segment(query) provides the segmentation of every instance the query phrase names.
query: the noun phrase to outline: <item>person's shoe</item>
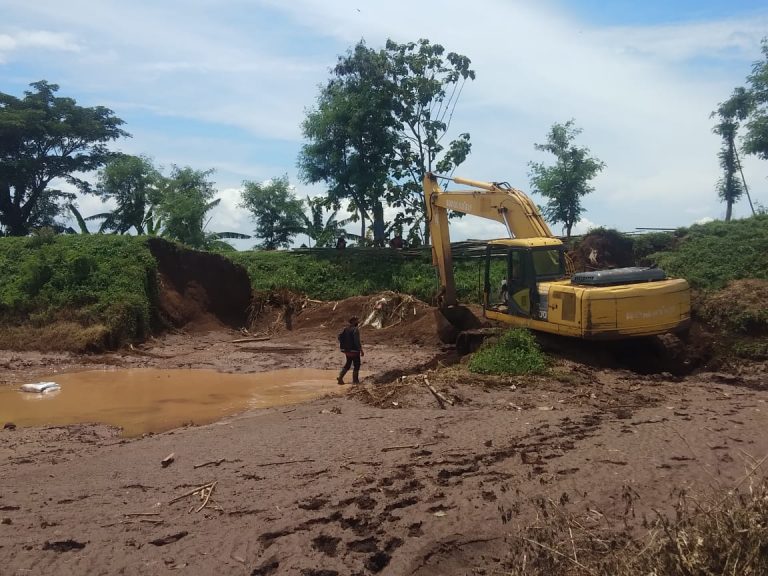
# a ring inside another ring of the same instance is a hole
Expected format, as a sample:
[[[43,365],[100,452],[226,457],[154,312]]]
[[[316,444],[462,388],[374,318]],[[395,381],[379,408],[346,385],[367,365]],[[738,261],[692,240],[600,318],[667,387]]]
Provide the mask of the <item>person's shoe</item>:
[[[338,377],[337,378],[337,384],[339,385],[343,385],[345,384],[342,377],[340,376]]]

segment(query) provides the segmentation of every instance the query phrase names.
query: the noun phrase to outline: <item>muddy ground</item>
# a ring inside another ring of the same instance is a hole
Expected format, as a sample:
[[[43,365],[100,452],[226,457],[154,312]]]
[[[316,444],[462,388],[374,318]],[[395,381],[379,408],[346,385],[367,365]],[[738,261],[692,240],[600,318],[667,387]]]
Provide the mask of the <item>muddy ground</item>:
[[[364,328],[365,368],[376,374],[345,395],[295,406],[248,412],[227,420],[133,439],[122,438],[117,430],[99,425],[0,430],[0,574],[218,574],[327,576],[353,574],[433,575],[444,574],[502,574],[526,561],[517,546],[525,529],[559,513],[570,515],[586,529],[633,533],[641,538],[655,514],[671,512],[681,492],[703,495],[737,486],[768,452],[768,366],[755,364],[679,377],[666,373],[641,375],[627,370],[560,359],[549,377],[488,378],[469,375],[435,340],[429,311],[417,305],[389,329]],[[341,359],[334,336],[347,314],[370,312],[370,302],[361,299],[343,304],[309,305],[292,319],[292,331],[284,329],[284,318],[266,314],[259,325],[270,340],[233,344],[244,335],[214,322],[184,329],[119,353],[87,355],[0,352],[0,386],[30,380],[52,371],[107,367],[213,368],[225,371],[250,372],[289,367],[337,368]],[[197,495],[181,497],[197,487],[216,482],[205,508]],[[442,407],[425,385],[424,378],[450,401]],[[176,461],[164,468],[160,460],[174,452]]]

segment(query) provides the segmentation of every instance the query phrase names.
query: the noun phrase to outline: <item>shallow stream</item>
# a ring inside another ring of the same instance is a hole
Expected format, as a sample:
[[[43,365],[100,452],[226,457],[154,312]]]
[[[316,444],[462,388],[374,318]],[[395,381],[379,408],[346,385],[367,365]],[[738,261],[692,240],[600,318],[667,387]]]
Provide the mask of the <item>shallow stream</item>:
[[[63,373],[42,377],[40,381],[53,381],[60,385],[60,390],[43,394],[19,392],[19,385],[0,387],[0,423],[12,422],[18,426],[63,425],[81,423],[103,423],[121,427],[125,436],[135,436],[150,432],[160,432],[191,423],[204,424],[251,409],[294,404],[330,394],[337,394],[347,389],[336,384],[336,371],[309,369],[291,369],[249,374],[231,374],[208,370],[177,369],[171,370],[149,369],[121,369]]]

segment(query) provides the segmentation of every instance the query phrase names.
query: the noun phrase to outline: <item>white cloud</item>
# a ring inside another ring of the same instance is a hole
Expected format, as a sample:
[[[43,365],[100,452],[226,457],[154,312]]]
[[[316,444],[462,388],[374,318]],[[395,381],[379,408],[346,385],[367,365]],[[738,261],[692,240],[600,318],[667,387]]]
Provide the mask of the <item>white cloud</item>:
[[[11,31],[0,31],[0,64],[9,60],[14,53],[25,51],[40,50],[64,52],[80,52],[82,47],[71,34],[55,32],[44,30],[13,30]]]
[[[768,17],[764,14],[758,14],[752,19],[730,19],[712,22],[698,22],[648,27],[615,27],[597,33],[596,37],[607,46],[612,46],[616,52],[640,57],[651,56],[656,59],[672,62],[680,62],[699,57],[728,60],[750,59],[755,56],[754,49],[765,35],[768,24]]]

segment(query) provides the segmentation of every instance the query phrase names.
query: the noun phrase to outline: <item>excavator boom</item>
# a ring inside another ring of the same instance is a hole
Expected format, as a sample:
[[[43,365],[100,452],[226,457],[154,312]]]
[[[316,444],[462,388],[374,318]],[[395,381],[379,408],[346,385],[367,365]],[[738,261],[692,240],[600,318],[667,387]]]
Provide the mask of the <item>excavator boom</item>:
[[[448,209],[497,221],[505,225],[510,238],[555,238],[536,206],[527,195],[505,183],[489,183],[456,177],[452,178],[426,173],[423,180],[423,187],[427,209],[427,218],[432,240],[432,255],[433,263],[438,269],[442,286],[444,290],[444,304],[450,306],[457,304],[450,241]],[[438,178],[451,181],[471,188],[448,193],[439,187]]]

